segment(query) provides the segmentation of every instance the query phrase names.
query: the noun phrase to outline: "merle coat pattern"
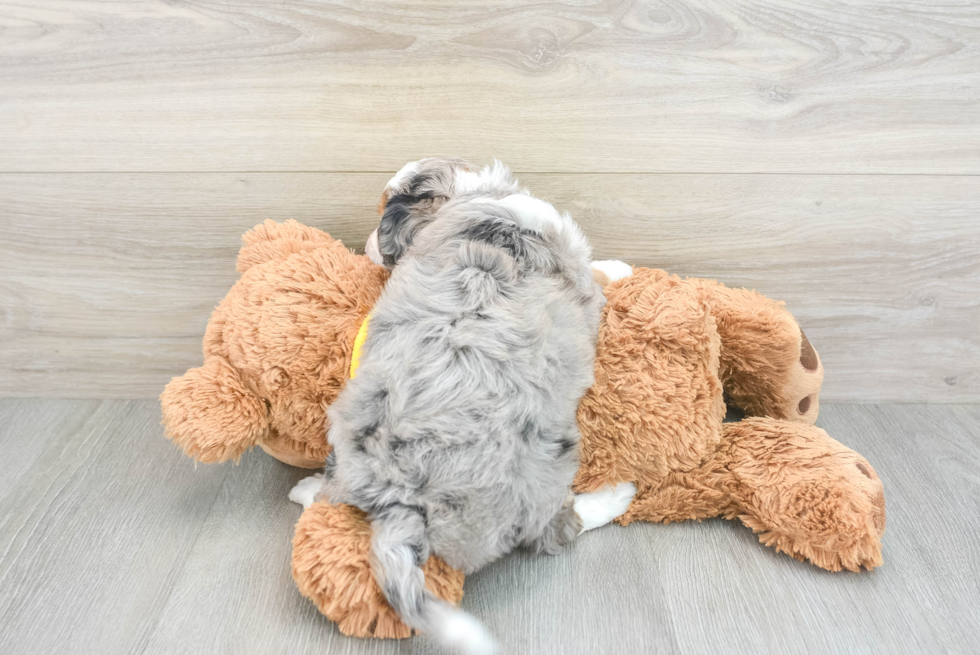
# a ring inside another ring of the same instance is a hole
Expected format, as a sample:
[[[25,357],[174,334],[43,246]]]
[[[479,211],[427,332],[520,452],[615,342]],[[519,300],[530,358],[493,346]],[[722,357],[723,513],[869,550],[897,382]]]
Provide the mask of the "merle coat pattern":
[[[389,602],[409,625],[465,647],[469,638],[452,634],[461,614],[426,591],[420,565],[433,553],[467,574],[522,545],[553,553],[578,533],[581,524],[571,505],[569,488],[579,464],[576,406],[593,381],[595,342],[604,297],[591,272],[589,245],[572,220],[541,201],[518,191],[509,173],[500,165],[473,172],[454,160],[423,160],[408,174],[392,181],[377,238],[380,253],[394,272],[373,311],[359,369],[329,410],[331,452],[321,496],[358,507],[370,515],[373,527],[372,554],[376,576]]]

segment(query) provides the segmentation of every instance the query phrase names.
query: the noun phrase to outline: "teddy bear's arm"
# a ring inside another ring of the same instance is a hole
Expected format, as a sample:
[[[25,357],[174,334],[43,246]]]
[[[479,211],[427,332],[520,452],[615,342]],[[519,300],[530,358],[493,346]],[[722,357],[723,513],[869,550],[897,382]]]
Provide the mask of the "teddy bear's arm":
[[[249,390],[238,374],[223,357],[213,355],[208,357],[202,367],[191,369],[182,376],[173,378],[160,397],[166,435],[176,443],[190,456],[204,463],[214,463],[238,458],[248,449],[255,446],[268,429],[268,414],[265,402]]]

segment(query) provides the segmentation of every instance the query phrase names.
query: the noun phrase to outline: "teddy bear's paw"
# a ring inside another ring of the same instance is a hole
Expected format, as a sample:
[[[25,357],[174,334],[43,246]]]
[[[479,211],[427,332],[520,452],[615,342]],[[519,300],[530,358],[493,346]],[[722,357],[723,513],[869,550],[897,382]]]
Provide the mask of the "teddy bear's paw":
[[[801,328],[800,337],[799,355],[787,373],[787,378],[783,386],[783,395],[786,399],[784,406],[776,415],[789,420],[812,424],[816,422],[819,411],[819,395],[824,375],[821,359]]]
[[[608,485],[594,492],[585,493],[576,495],[574,503],[575,511],[581,519],[583,532],[602,526],[612,521],[625,513],[629,507],[636,493],[636,486],[631,482],[624,482],[614,486]]]
[[[816,476],[801,475],[798,483],[784,492],[784,516],[770,521],[759,521],[763,513],[742,519],[759,533],[762,542],[801,560],[807,560],[830,571],[872,569],[882,564],[881,540],[884,533],[886,520],[884,491],[881,482],[869,462],[855,453],[834,456],[834,466],[824,466],[823,475]]]
[[[268,407],[263,399],[255,394],[236,368],[221,356],[207,356],[203,366],[189,370],[182,376],[173,378],[167,385],[160,398],[165,434],[183,449],[185,453],[203,463],[215,463],[237,459],[248,450],[259,443],[269,432]]]
[[[288,496],[289,500],[293,502],[302,505],[305,510],[314,504],[317,494],[322,490],[324,478],[324,473],[318,473],[303,479],[292,488]]]

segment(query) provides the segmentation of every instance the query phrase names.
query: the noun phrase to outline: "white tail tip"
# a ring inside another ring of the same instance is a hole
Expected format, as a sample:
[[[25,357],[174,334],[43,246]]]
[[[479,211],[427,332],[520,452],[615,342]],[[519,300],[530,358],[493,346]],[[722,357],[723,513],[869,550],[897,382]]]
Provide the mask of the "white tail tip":
[[[438,629],[440,641],[466,655],[494,655],[499,653],[499,647],[487,629],[476,619],[463,611],[453,610],[446,613]]]

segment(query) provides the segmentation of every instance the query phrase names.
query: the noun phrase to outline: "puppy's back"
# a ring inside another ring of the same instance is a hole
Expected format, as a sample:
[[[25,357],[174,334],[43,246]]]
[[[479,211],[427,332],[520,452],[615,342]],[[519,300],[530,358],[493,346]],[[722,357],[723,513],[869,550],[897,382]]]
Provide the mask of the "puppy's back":
[[[588,244],[568,217],[528,227],[517,208],[498,201],[452,202],[441,209],[438,218],[418,235],[409,255],[399,263],[374,311],[358,374],[332,409],[330,439],[344,463],[337,470],[337,485],[350,495],[346,500],[369,512],[375,523],[375,551],[380,581],[388,599],[411,625],[431,630],[449,614],[425,594],[418,565],[434,551],[451,565],[469,572],[540,536],[561,508],[578,466],[577,404],[592,382],[595,338],[604,299],[590,272]]]

